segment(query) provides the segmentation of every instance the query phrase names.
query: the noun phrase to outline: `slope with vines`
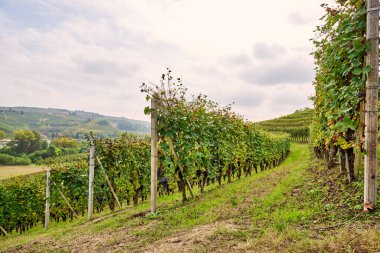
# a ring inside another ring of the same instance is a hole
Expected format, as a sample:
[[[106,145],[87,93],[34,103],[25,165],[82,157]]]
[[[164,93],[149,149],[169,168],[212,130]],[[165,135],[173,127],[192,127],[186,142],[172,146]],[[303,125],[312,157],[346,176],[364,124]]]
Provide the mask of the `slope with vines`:
[[[269,120],[259,122],[256,124],[268,131],[275,132],[284,132],[289,133],[293,141],[302,142],[308,142],[310,133],[309,132],[309,127],[311,123],[313,117],[314,111],[313,109],[305,108],[306,109],[296,111],[292,114]]]

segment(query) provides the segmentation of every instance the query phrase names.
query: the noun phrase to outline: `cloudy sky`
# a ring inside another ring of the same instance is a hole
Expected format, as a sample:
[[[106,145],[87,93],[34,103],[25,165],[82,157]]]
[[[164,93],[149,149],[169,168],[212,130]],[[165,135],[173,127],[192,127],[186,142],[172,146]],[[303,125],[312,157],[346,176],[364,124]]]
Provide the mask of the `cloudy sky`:
[[[192,94],[203,93],[223,105],[235,102],[233,109],[253,121],[272,118],[287,114],[311,104],[307,97],[313,94],[313,59],[309,54],[313,47],[309,39],[313,37],[313,31],[323,13],[320,5],[324,0],[276,0],[270,1],[246,0],[35,0],[0,0],[0,106],[27,106],[59,108],[97,112],[102,114],[147,120],[142,111],[147,104],[139,89],[142,82],[157,82],[168,66],[175,77],[181,77]]]

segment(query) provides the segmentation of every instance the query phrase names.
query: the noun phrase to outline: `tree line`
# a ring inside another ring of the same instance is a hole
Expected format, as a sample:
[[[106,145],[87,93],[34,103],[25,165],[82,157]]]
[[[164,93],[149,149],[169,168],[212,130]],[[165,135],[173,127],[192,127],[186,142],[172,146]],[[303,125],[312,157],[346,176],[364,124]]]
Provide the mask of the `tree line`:
[[[78,141],[69,137],[61,136],[51,140],[52,141],[44,139],[38,132],[31,130],[18,130],[13,132],[14,138],[7,142],[0,149],[0,165],[28,165],[32,163],[41,164],[45,159],[68,155],[82,153],[86,148],[86,144]],[[0,130],[0,140],[5,139],[5,133]]]

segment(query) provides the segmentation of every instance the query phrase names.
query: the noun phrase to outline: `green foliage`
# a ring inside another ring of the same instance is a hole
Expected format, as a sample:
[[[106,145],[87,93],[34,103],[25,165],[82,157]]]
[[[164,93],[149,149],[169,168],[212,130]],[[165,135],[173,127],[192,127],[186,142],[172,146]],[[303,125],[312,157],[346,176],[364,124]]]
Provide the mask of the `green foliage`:
[[[41,149],[45,149],[47,146],[47,142],[43,140],[42,139],[39,133],[29,130],[18,130],[14,132],[14,137],[15,135],[14,141],[9,144],[10,145],[12,150],[17,154],[29,154]]]
[[[5,180],[0,182],[0,223],[3,228],[10,232],[15,230],[21,233],[34,226],[39,222],[44,222],[45,198],[45,182],[46,176],[42,173],[17,177]],[[51,218],[57,221],[73,218],[73,214],[64,200],[61,196],[58,190],[64,193],[76,212],[84,214],[87,207],[88,168],[86,159],[81,161],[62,164],[50,164],[52,185],[51,183],[50,213]]]
[[[310,134],[309,129],[313,116],[315,110],[308,108],[302,110],[298,110],[292,114],[281,117],[274,119],[259,122],[256,124],[268,131],[275,132],[284,132],[289,133],[292,140],[299,142],[308,142]]]
[[[125,133],[115,139],[95,139],[97,156],[101,158],[103,165],[121,202],[130,203],[131,198],[136,198],[136,205],[139,196],[147,196],[150,190],[150,147],[148,139]],[[77,154],[47,159],[42,162],[51,169],[51,196],[50,200],[51,206],[50,213],[52,219],[56,221],[72,219],[73,214],[64,200],[60,195],[59,190],[64,194],[77,214],[83,214],[87,210],[88,196],[88,154]],[[45,183],[43,174],[37,174],[5,180],[0,183],[0,218],[0,224],[8,231],[16,230],[21,232],[44,220],[44,201]],[[113,210],[115,206],[115,201],[112,196],[99,165],[96,163],[94,203],[95,209],[99,212],[107,205]],[[21,201],[16,203],[15,198]]]
[[[312,99],[314,103],[316,116],[313,122],[312,131],[313,145],[323,147],[331,144],[339,146],[344,149],[355,147],[361,147],[362,141],[355,136],[355,131],[363,124],[360,120],[360,103],[364,98],[364,87],[366,80],[366,74],[370,71],[369,67],[365,65],[365,57],[371,45],[365,40],[366,16],[366,12],[365,1],[360,0],[354,1],[336,1],[337,7],[333,8],[326,5],[322,5],[326,11],[326,15],[322,18],[324,25],[317,27],[316,32],[317,37],[313,41],[315,48],[314,54],[315,62],[317,66],[316,71],[315,87],[316,95]]]
[[[45,198],[45,174],[39,173],[34,175],[22,176],[2,181],[0,184],[0,196],[2,196],[0,203],[0,223],[7,231],[11,232],[14,230],[22,232],[44,220]],[[57,221],[61,220],[65,220],[73,215],[57,190],[58,187],[66,196],[77,212],[85,211],[87,198],[86,189],[86,182],[86,166],[86,161],[67,164],[63,166],[57,164],[52,167],[52,173],[51,178],[56,184],[52,186],[51,193],[51,217]],[[71,172],[67,173],[68,169]]]
[[[7,231],[11,232],[15,229],[21,233],[38,222],[41,221],[44,214],[44,206],[45,200],[44,189],[40,186],[44,184],[44,177],[40,174],[30,176],[14,178],[6,181],[0,184],[0,223]]]
[[[174,82],[170,69],[166,74],[162,75],[161,84],[149,87],[143,83],[142,92],[147,93],[147,99],[157,99],[157,108],[146,108],[145,112],[149,114],[155,109],[158,117],[158,134],[161,152],[161,162],[166,174],[180,183],[183,193],[184,200],[186,200],[185,182],[196,175],[201,185],[207,179],[217,179],[220,185],[222,176],[227,176],[230,183],[231,175],[237,173],[239,178],[243,173],[249,174],[260,165],[262,169],[283,159],[289,150],[289,139],[283,135],[277,137],[258,131],[252,123],[246,121],[239,115],[231,111],[230,107],[219,107],[217,103],[209,100],[204,95],[194,96],[190,102],[186,98],[186,89],[178,77]]]
[[[0,165],[29,165],[31,164],[31,160],[29,158],[25,157],[16,157],[6,154],[0,154]]]
[[[95,139],[96,154],[100,159],[105,170],[118,197],[121,201],[126,200],[128,204],[131,203],[131,199],[133,199],[134,204],[137,204],[139,197],[146,199],[150,192],[150,144],[149,139],[132,134],[124,133],[123,134],[114,139]],[[107,200],[112,211],[116,203],[107,186],[102,189],[104,193],[104,196]]]
[[[6,133],[4,131],[0,130],[0,140],[4,139],[6,137]]]
[[[0,149],[0,153],[5,154],[16,157],[23,157],[27,156],[33,163],[37,163],[41,164],[43,160],[48,158],[81,153],[81,152],[86,151],[87,147],[83,147],[83,143],[69,137],[60,137],[53,140],[49,146],[46,140],[42,140],[41,136],[37,132],[29,130],[19,130],[14,132],[15,139],[10,142],[4,147]]]
[[[72,138],[68,137],[65,137],[63,136],[56,139],[53,139],[51,143],[55,146],[61,148],[75,148],[79,147],[79,145],[78,141]]]
[[[42,160],[42,159],[37,162],[37,164],[49,166],[51,164],[57,164],[61,163],[62,164],[70,162],[75,162],[85,160],[88,158],[88,153],[80,153],[78,154],[71,154],[54,157],[49,157],[45,159]]]

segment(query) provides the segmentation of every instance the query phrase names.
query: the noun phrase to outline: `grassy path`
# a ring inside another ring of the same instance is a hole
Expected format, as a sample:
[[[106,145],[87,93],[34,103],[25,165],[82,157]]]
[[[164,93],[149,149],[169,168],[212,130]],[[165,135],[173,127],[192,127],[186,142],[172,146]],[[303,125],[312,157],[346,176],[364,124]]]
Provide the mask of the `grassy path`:
[[[141,215],[141,212],[148,210],[149,202],[133,208],[125,208],[115,213],[101,216],[93,222],[86,222],[85,217],[72,222],[53,224],[47,233],[41,228],[35,228],[24,235],[13,235],[8,238],[0,239],[0,251],[9,252],[357,252],[369,252],[377,247],[376,242],[361,243],[358,238],[363,234],[380,242],[379,227],[371,229],[365,228],[362,223],[360,228],[348,229],[346,225],[332,231],[320,231],[313,229],[317,226],[326,226],[317,219],[323,214],[324,205],[322,204],[320,191],[313,188],[313,182],[308,177],[310,162],[310,154],[306,145],[292,144],[292,152],[285,162],[273,169],[265,171],[220,187],[211,187],[208,192],[184,204],[179,201],[179,194],[159,199],[161,207],[156,215]]]

